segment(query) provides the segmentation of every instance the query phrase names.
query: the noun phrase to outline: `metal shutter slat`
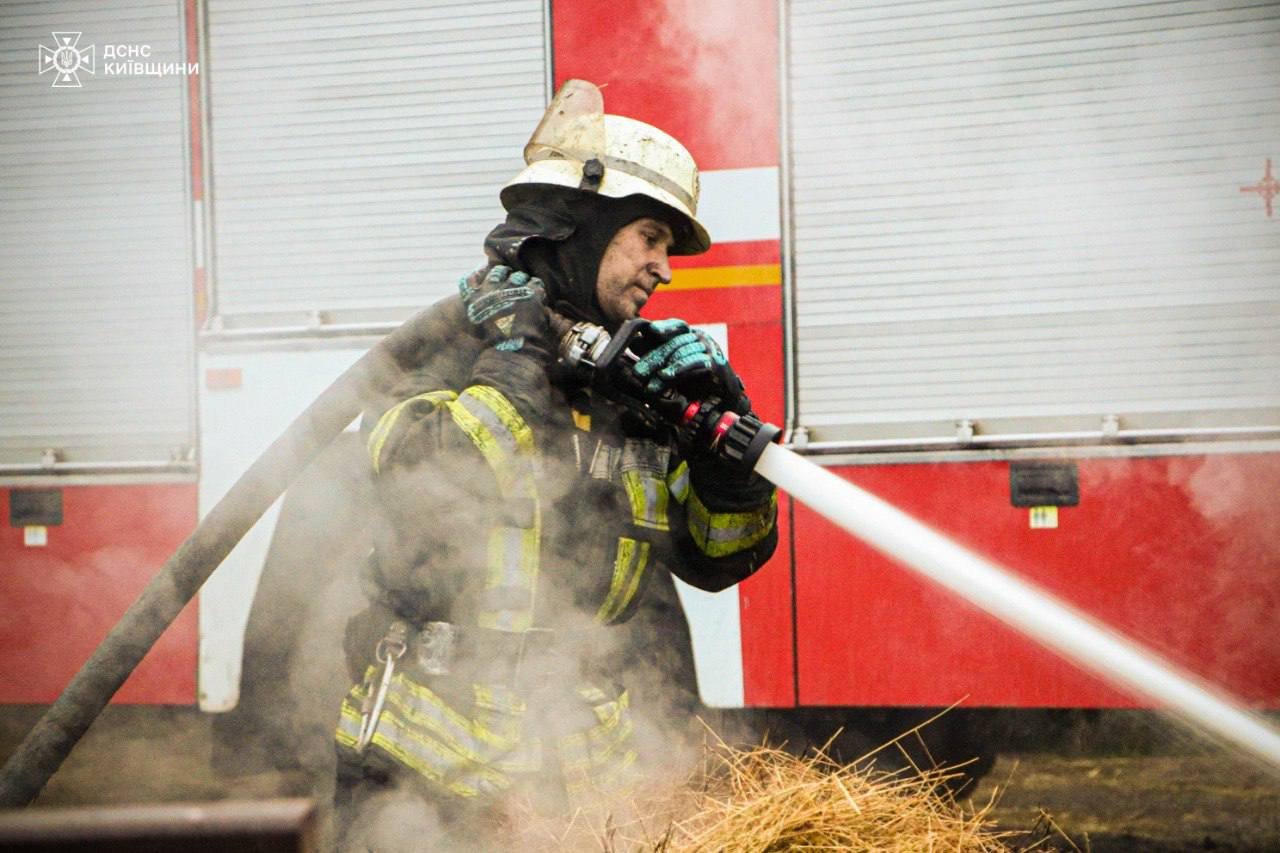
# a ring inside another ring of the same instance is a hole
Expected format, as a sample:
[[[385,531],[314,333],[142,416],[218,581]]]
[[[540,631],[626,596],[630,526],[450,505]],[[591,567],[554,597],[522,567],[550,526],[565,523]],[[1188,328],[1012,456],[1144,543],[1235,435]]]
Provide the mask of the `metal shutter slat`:
[[[65,462],[127,465],[169,462],[175,449],[194,445],[193,348],[185,127],[186,83],[185,78],[114,77],[103,74],[105,44],[151,44],[154,56],[140,61],[178,63],[184,38],[180,4],[131,2],[99,3],[0,4],[0,46],[7,57],[21,54],[22,62],[0,62],[0,235],[0,276],[0,465],[38,466],[44,447],[58,448]],[[53,31],[81,30],[80,49],[94,45],[97,75],[82,72],[80,89],[52,89],[50,75],[35,75],[31,60],[38,44],[50,45]]]
[[[1117,415],[1128,425],[1280,425],[1280,242],[1259,198],[1239,191],[1258,180],[1280,130],[1280,11],[1273,4],[1244,2],[1212,9],[1190,2],[1143,4],[930,2],[906,4],[826,4],[796,0],[789,8],[793,220],[799,422],[819,441],[948,436],[956,420],[973,419],[985,430],[1058,431]]]
[[[520,152],[545,106],[543,4],[529,0],[423,6],[406,0],[362,3],[357,17],[348,4],[253,4],[211,0],[208,6],[215,218],[217,229],[215,278],[217,311],[233,327],[306,325],[313,312],[356,311],[394,321],[452,291],[457,278],[482,260],[481,239],[503,217],[496,191],[522,167]]]

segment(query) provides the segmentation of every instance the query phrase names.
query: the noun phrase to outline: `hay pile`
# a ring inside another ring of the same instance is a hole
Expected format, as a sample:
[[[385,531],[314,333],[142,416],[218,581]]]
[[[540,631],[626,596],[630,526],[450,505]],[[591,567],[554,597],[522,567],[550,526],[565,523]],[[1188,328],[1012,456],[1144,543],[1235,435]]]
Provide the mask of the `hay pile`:
[[[673,821],[669,834],[653,849],[683,853],[698,851],[860,850],[909,851],[996,851],[1006,849],[987,818],[989,807],[967,813],[951,796],[945,784],[955,775],[944,770],[886,773],[855,765],[839,765],[820,752],[803,759],[774,748],[760,747],[745,751],[724,749],[719,756],[721,771],[698,799],[698,809],[686,818]]]
[[[841,765],[819,752],[803,758],[767,746],[741,750],[721,744],[711,752],[708,765],[693,781],[673,791],[634,798],[623,808],[614,808],[605,823],[582,820],[551,834],[543,824],[541,843],[530,846],[547,850],[651,851],[655,853],[757,853],[790,850],[921,851],[1008,851],[988,814],[991,806],[967,810],[952,797],[946,785],[957,774],[942,769],[892,773],[876,770],[868,763]]]

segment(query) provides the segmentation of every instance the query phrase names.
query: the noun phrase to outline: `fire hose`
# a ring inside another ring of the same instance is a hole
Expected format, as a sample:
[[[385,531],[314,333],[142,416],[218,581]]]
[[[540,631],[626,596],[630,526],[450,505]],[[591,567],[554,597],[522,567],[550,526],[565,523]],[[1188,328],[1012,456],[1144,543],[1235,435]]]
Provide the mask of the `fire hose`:
[[[243,474],[163,566],[0,769],[0,807],[24,806],[34,799],[113,696],[176,617],[235,546],[311,460],[359,414],[370,394],[388,390],[434,343],[427,312],[421,312],[383,339],[320,394]]]
[[[690,400],[670,391],[655,399],[640,393],[644,383],[629,371],[639,359],[647,321],[631,320],[613,334],[587,323],[572,324],[553,316],[553,328],[560,340],[560,368],[654,424],[673,428],[680,443],[752,469],[852,534],[1074,662],[1172,712],[1175,716],[1236,746],[1274,772],[1280,771],[1280,732],[1221,693],[1029,583],[964,548],[861,489],[774,443],[781,430],[750,415],[721,410],[716,399]],[[325,390],[245,472],[168,561],[26,737],[0,771],[0,806],[23,806],[33,800],[132,671],[222,561],[309,461],[356,417],[371,394],[391,388],[404,371],[413,367],[433,343],[423,312],[383,339]]]
[[[686,445],[709,451],[753,470],[820,514],[918,574],[947,589],[1048,648],[1131,693],[1146,698],[1194,728],[1232,744],[1273,773],[1280,772],[1280,733],[1260,716],[1247,712],[1238,702],[1040,588],[963,547],[878,498],[774,442],[781,431],[750,414],[742,416],[718,410],[717,400],[689,401],[673,393],[642,403],[641,382],[628,372],[643,353],[631,348],[644,337],[644,320],[634,320],[624,325],[612,339],[602,329],[579,323],[562,338],[562,361],[577,368],[596,388],[656,420],[676,424],[677,435]]]

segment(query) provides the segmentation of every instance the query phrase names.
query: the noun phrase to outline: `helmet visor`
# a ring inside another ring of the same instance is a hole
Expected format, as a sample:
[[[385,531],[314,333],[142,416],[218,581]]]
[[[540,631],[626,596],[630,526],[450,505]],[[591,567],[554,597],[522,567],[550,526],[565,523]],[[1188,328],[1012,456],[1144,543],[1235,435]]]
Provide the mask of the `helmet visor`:
[[[590,82],[574,79],[563,84],[551,102],[524,150],[525,162],[531,164],[540,160],[566,158],[584,162],[593,158],[603,158],[606,146],[603,97],[600,89]]]

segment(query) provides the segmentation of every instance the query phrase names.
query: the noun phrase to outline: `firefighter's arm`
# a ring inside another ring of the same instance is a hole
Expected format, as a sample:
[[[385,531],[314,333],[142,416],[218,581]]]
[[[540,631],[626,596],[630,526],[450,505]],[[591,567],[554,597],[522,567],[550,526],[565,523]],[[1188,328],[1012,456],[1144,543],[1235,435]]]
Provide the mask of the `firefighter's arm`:
[[[444,302],[441,313],[463,329],[451,329],[440,345],[453,351],[442,354],[444,359],[470,360],[470,371],[462,371],[441,387],[406,392],[377,412],[366,412],[364,420],[367,444],[374,473],[380,475],[397,468],[413,468],[430,459],[458,458],[474,463],[477,452],[496,469],[503,451],[547,420],[550,404],[548,325],[543,303],[544,291],[541,281],[504,266],[489,266],[459,280],[460,301]]]
[[[668,476],[674,537],[678,558],[672,572],[688,583],[705,590],[718,591],[745,579],[766,561],[776,546],[776,491],[767,480],[708,451],[693,450]],[[676,317],[651,323],[646,334],[658,343],[636,362],[633,372],[646,383],[643,393],[659,400],[671,391],[689,400],[715,399],[722,410],[745,414],[752,410],[742,382],[713,338]]]
[[[730,464],[710,456],[700,456],[677,464],[667,479],[671,497],[670,518],[677,557],[671,571],[684,581],[700,589],[715,592],[736,584],[752,574],[770,558],[777,544],[777,491],[768,481],[756,474],[737,470]]]
[[[467,319],[474,333],[483,339],[485,347],[474,364],[470,379],[471,386],[492,388],[514,407],[528,425],[539,426],[547,422],[550,406],[550,384],[547,369],[551,361],[551,333],[545,308],[545,288],[540,279],[506,266],[494,265],[480,270],[460,280],[459,288]]]
[[[445,300],[438,313],[453,324],[441,335],[439,356],[398,393],[364,415],[363,430],[378,497],[390,522],[388,534],[395,540],[378,549],[389,552],[388,564],[411,566],[443,546],[436,525],[446,518],[509,518],[520,527],[531,505],[522,493],[534,447],[534,427],[546,420],[550,396],[543,352],[536,345],[540,330],[515,317],[510,324],[497,320],[522,313],[508,303],[527,298],[533,288],[497,295],[504,301],[475,299],[509,287],[511,275],[484,273],[494,287],[476,287],[459,299]],[[537,300],[537,317],[545,325],[545,316]],[[527,282],[517,278],[516,288]]]

